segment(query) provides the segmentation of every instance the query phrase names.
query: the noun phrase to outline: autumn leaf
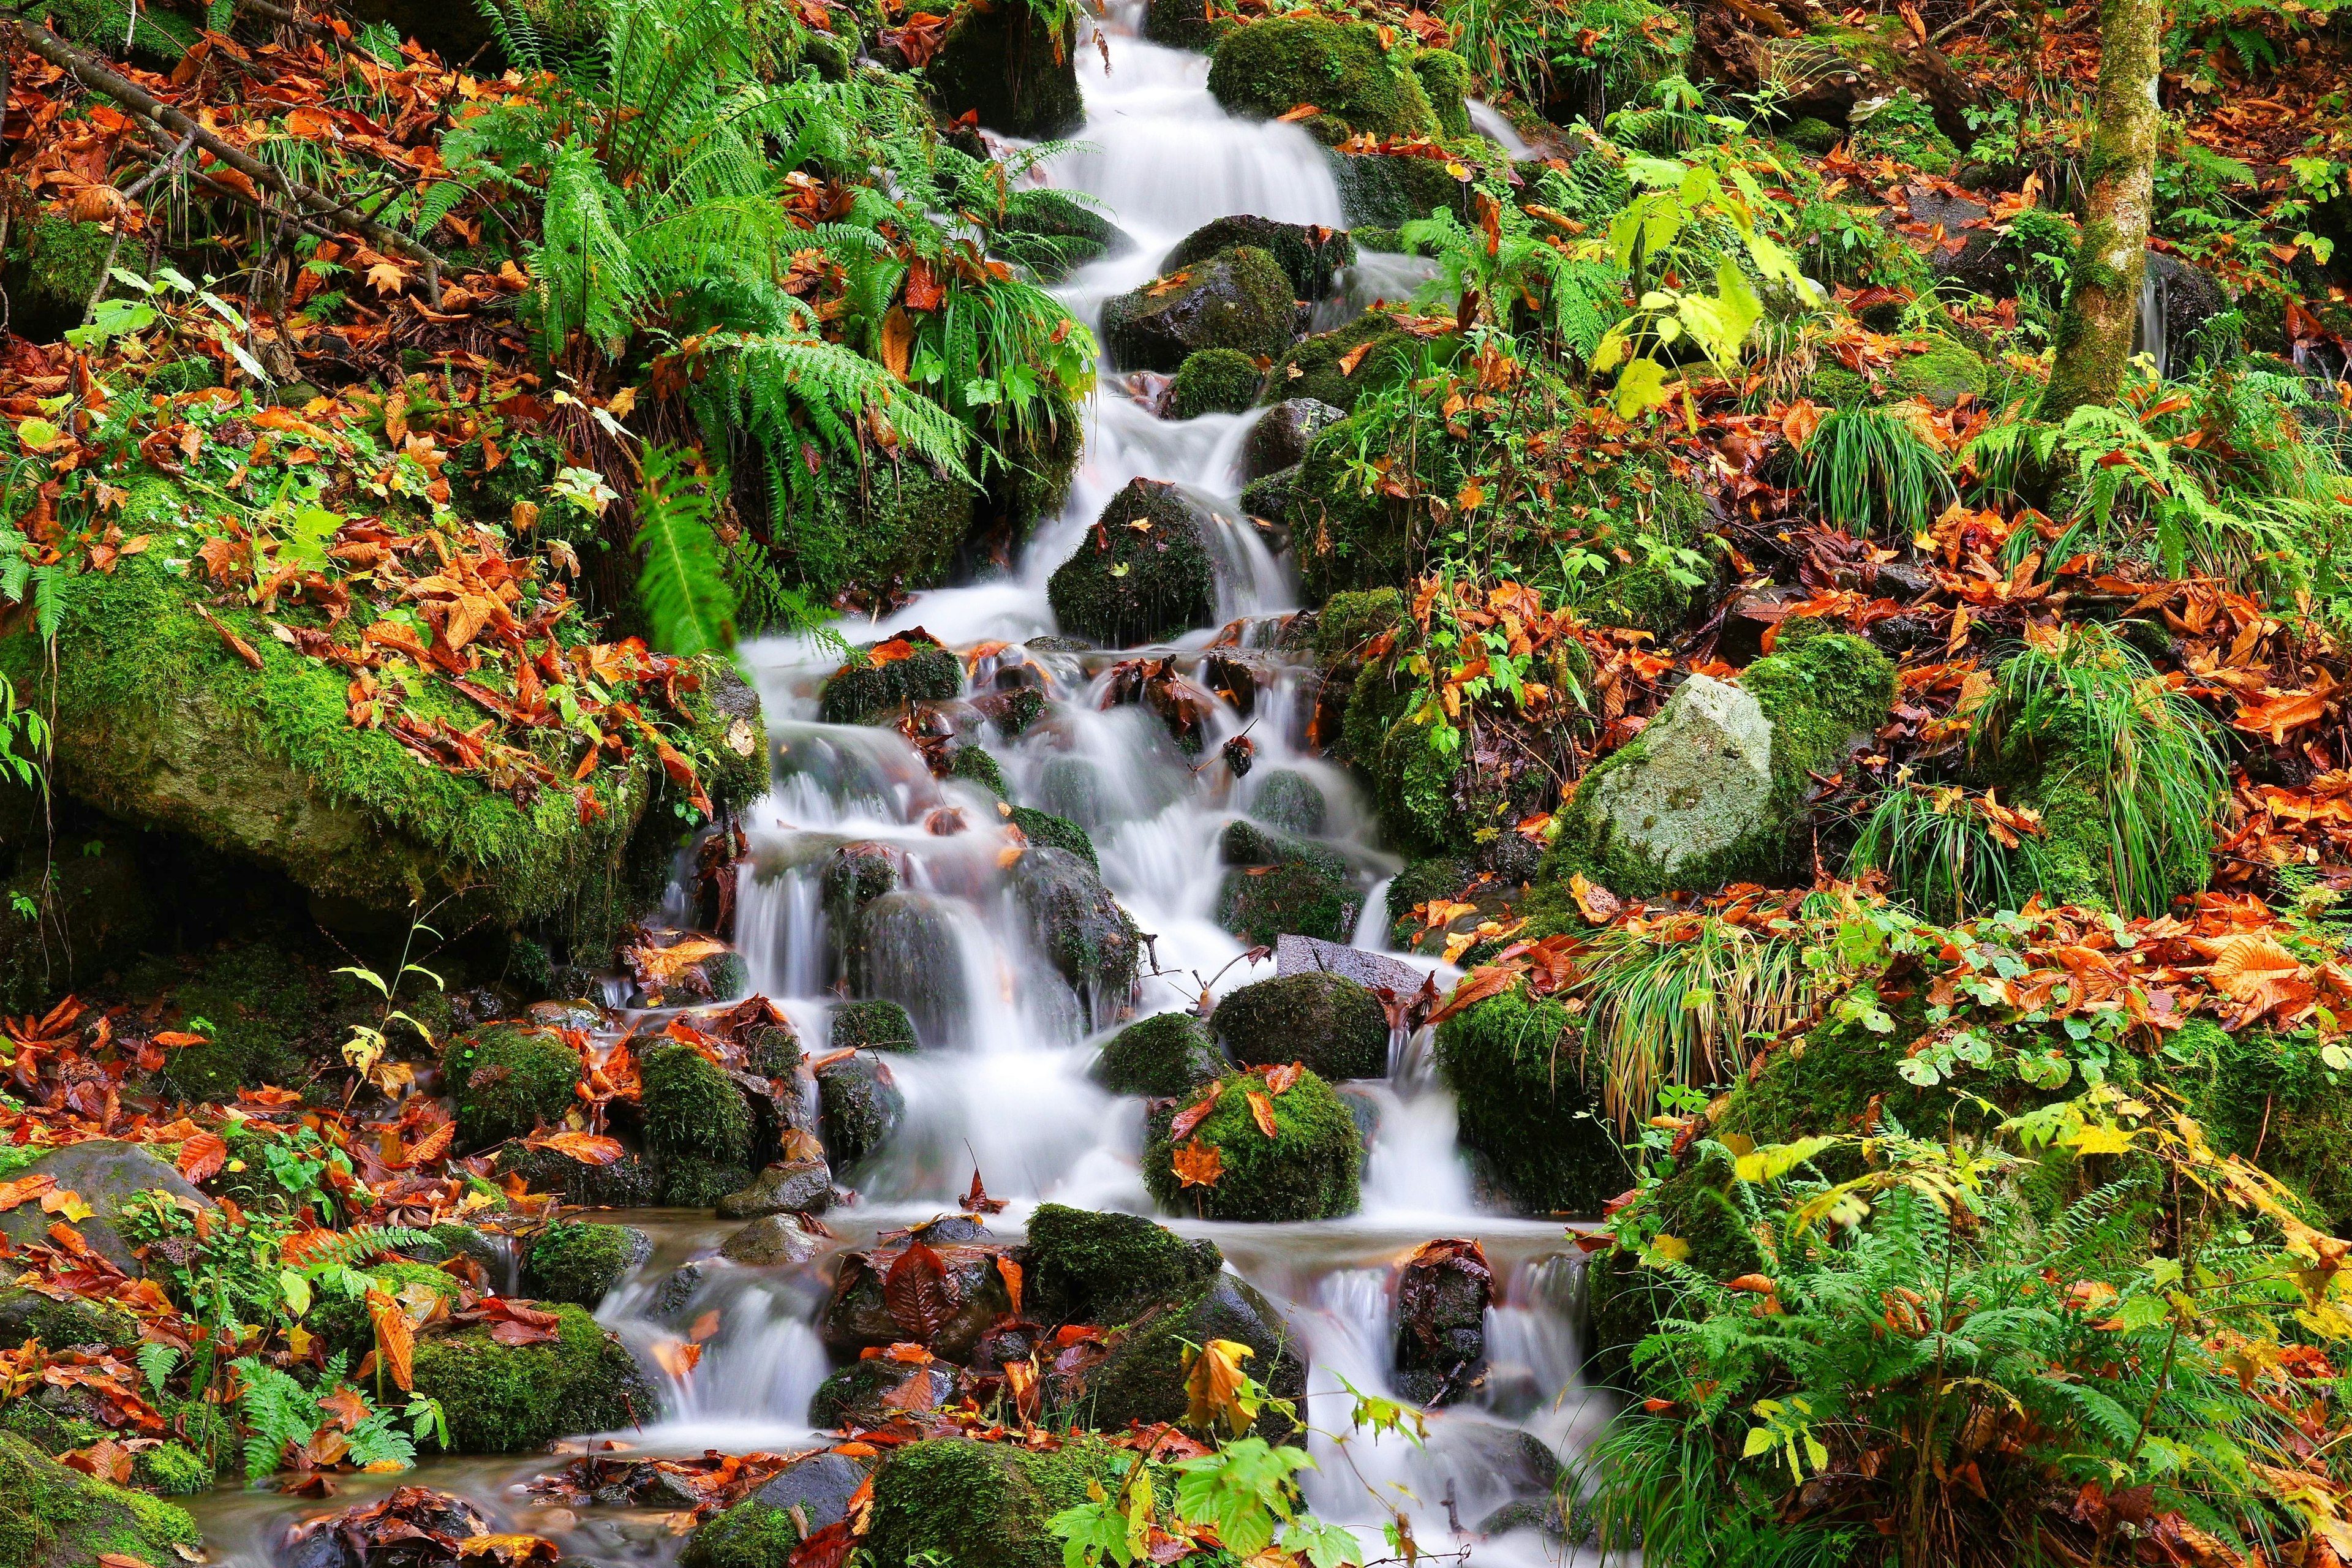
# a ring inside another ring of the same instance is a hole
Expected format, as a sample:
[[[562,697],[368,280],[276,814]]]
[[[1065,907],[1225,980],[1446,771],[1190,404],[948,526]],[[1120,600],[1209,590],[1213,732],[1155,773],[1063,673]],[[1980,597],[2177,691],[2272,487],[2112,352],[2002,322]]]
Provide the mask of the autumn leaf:
[[[1371,345],[1369,342],[1360,344],[1340,356],[1337,363],[1341,375],[1345,377],[1350,376],[1369,353]]]
[[[944,287],[933,272],[928,261],[919,258],[910,263],[905,284],[904,299],[907,308],[911,310],[929,311],[937,310],[944,300]]]
[[[673,1377],[682,1381],[688,1377],[698,1363],[704,1348],[701,1344],[674,1340],[665,1340],[653,1346],[652,1352],[657,1363]]]
[[[1009,1256],[999,1254],[995,1260],[996,1268],[1006,1288],[1012,1314],[1018,1317],[1022,1310],[1024,1277],[1023,1266]]]
[[[1214,1187],[1222,1174],[1222,1155],[1217,1145],[1204,1143],[1195,1136],[1190,1142],[1173,1152],[1171,1163],[1173,1171],[1180,1180],[1180,1188],[1192,1186]]]
[[[880,337],[880,348],[883,363],[892,375],[903,381],[910,365],[915,330],[912,320],[904,309],[893,306],[884,318]]]
[[[0,1183],[0,1213],[11,1210],[34,1198],[42,1196],[55,1188],[55,1177],[47,1174],[37,1174]]]
[[[1259,1403],[1249,1392],[1248,1381],[1239,1363],[1255,1356],[1253,1348],[1238,1342],[1215,1338],[1196,1351],[1187,1348],[1184,1359],[1188,1407],[1185,1425],[1203,1433],[1221,1422],[1232,1435],[1238,1436],[1253,1425]]]
[[[979,1170],[975,1166],[969,1189],[960,1201],[959,1205],[965,1213],[992,1215],[1003,1211],[1006,1206],[1006,1200],[991,1198],[985,1190]]]
[[[1261,1132],[1269,1139],[1277,1137],[1277,1128],[1271,1100],[1264,1094],[1255,1090],[1245,1092],[1253,1118]]]
[[[556,1562],[561,1554],[554,1542],[531,1534],[503,1533],[478,1535],[467,1538],[457,1545],[461,1563],[490,1563],[504,1568],[523,1568],[527,1564]]]
[[[1202,1100],[1177,1113],[1171,1124],[1170,1138],[1172,1142],[1188,1137],[1215,1109],[1217,1096],[1213,1089]]]
[[[184,1142],[176,1164],[181,1173],[192,1183],[203,1183],[224,1169],[227,1156],[227,1148],[224,1140],[214,1132],[201,1131]]]
[[[2270,695],[2259,700],[2242,704],[2232,721],[2233,727],[2257,733],[2267,733],[2273,744],[2283,743],[2288,731],[2323,721],[2329,701],[2326,693],[2313,691]]]
[[[1277,1097],[1286,1092],[1295,1085],[1305,1069],[1302,1062],[1295,1061],[1291,1064],[1269,1068],[1265,1075],[1268,1094]]]
[[[41,1198],[41,1207],[45,1212],[62,1215],[65,1220],[76,1225],[93,1216],[95,1210],[76,1192],[69,1190],[56,1190],[48,1193]]]
[[[583,1163],[600,1166],[613,1163],[624,1156],[626,1148],[617,1139],[582,1131],[563,1131],[549,1134],[525,1138],[526,1148],[550,1150]]]
[[[377,1352],[396,1386],[404,1392],[413,1390],[413,1330],[405,1312],[392,1296],[378,1289],[370,1289],[365,1296],[365,1304],[375,1336]]]
[[[1590,924],[1605,926],[1623,911],[1623,900],[1604,886],[1590,881],[1580,872],[1571,875],[1571,892],[1580,910]]]
[[[960,1303],[943,1260],[936,1251],[919,1241],[911,1243],[890,1266],[884,1279],[884,1301],[894,1322],[926,1343],[957,1312]]]

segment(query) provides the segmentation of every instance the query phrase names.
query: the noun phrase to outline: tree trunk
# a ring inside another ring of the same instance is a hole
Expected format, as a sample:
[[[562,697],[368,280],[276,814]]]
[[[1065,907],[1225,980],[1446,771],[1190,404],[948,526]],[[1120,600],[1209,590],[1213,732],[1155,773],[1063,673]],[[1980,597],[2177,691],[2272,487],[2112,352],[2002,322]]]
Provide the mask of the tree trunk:
[[[2095,123],[2088,160],[2089,190],[2084,229],[2059,324],[2053,378],[2039,408],[2042,419],[2060,421],[2083,404],[2113,402],[2120,393],[2138,313],[2152,205],[2153,170],[2160,115],[2158,100],[2159,47],[2166,19],[2164,0],[2101,0],[2102,56]]]

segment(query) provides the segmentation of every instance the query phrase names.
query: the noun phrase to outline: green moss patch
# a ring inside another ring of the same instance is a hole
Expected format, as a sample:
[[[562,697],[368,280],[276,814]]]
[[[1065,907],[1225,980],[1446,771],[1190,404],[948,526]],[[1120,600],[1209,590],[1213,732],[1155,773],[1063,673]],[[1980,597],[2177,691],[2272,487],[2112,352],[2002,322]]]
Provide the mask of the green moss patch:
[[[1212,348],[1197,351],[1183,360],[1169,390],[1170,417],[1186,421],[1209,413],[1241,413],[1255,403],[1263,377],[1255,358],[1236,349]]]
[[[541,1300],[571,1303],[593,1310],[651,1253],[651,1241],[643,1232],[628,1226],[594,1223],[558,1222],[549,1226],[533,1239],[522,1261],[522,1281],[527,1291]]]
[[[1339,1098],[1321,1078],[1307,1070],[1282,1095],[1268,1095],[1264,1076],[1239,1074],[1214,1087],[1215,1107],[1183,1142],[1217,1151],[1223,1172],[1213,1184],[1183,1186],[1173,1165],[1177,1146],[1168,1136],[1176,1107],[1162,1108],[1150,1121],[1142,1170],[1147,1186],[1164,1208],[1222,1221],[1279,1221],[1334,1218],[1353,1213],[1359,1205],[1362,1144],[1355,1121]],[[1249,1095],[1265,1096],[1276,1121],[1276,1134],[1270,1138],[1256,1125]]]
[[[173,1547],[199,1545],[202,1538],[192,1519],[181,1509],[147,1495],[100,1482],[60,1465],[21,1436],[0,1431],[0,1563],[32,1568],[91,1568],[101,1555],[119,1554],[165,1568],[181,1561]]]
[[[465,1148],[477,1149],[527,1134],[538,1127],[559,1123],[576,1102],[574,1089],[581,1068],[580,1056],[556,1032],[494,1025],[453,1045],[445,1058],[445,1071],[457,1094],[457,1139]]]
[[[721,1068],[688,1046],[673,1042],[656,1046],[640,1056],[645,1146],[659,1160],[673,1163],[696,1157],[724,1167],[743,1168],[750,1163],[751,1131],[750,1111],[740,1090]]]
[[[1128,1025],[1105,1046],[1094,1071],[1096,1080],[1115,1092],[1160,1098],[1183,1096],[1223,1076],[1231,1066],[1217,1047],[1207,1026],[1189,1013],[1165,1013]]]
[[[1274,978],[1240,987],[1221,1000],[1210,1022],[1235,1061],[1244,1066],[1279,1066],[1298,1060],[1326,1079],[1385,1078],[1388,1070],[1390,1028],[1386,1011],[1379,998],[1355,982],[1329,974],[1304,973]]]
[[[1230,113],[1272,119],[1308,103],[1347,132],[1402,136],[1433,135],[1440,128],[1427,95],[1404,54],[1384,49],[1378,31],[1369,24],[1306,17],[1276,17],[1234,30],[1218,40],[1208,80],[1209,90]]]
[[[1460,1142],[1476,1156],[1494,1183],[1519,1206],[1532,1213],[1592,1214],[1633,1181],[1629,1164],[1580,1074],[1580,1022],[1556,1001],[1531,999],[1517,991],[1489,998],[1440,1026],[1435,1050],[1440,1069],[1457,1097]]]
[[[579,1306],[562,1304],[550,1307],[561,1319],[557,1342],[520,1347],[500,1345],[480,1326],[418,1341],[414,1355],[416,1390],[440,1401],[448,1418],[453,1452],[514,1453],[536,1450],[559,1436],[626,1426],[656,1418],[659,1405],[652,1386],[629,1352]]]

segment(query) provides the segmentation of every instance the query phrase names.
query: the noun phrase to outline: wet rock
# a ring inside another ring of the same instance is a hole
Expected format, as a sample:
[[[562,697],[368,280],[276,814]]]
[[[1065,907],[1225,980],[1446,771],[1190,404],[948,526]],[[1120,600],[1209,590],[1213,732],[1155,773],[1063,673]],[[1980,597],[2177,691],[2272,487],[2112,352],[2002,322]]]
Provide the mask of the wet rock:
[[[1305,337],[1279,356],[1268,379],[1268,397],[1291,402],[1310,401],[1350,414],[1365,392],[1381,390],[1397,379],[1396,350],[1410,350],[1414,341],[1385,315],[1373,313],[1339,329]],[[1326,423],[1314,433],[1318,436],[1331,426]]]
[[[1297,1060],[1327,1080],[1384,1078],[1388,1071],[1390,1028],[1386,1011],[1379,998],[1353,981],[1326,974],[1301,974],[1262,981],[1237,988],[1220,1002],[1209,1021],[1227,1052],[1242,1066],[1281,1066]]]
[[[654,1288],[650,1300],[652,1312],[657,1318],[675,1322],[715,1274],[714,1267],[709,1259],[696,1259],[681,1265],[666,1275]],[[756,1228],[756,1225],[736,1234],[740,1236]],[[736,1259],[748,1262],[752,1259]]]
[[[602,1027],[604,1021],[604,1010],[593,1002],[582,998],[571,1000],[551,1000],[532,1003],[524,1014],[532,1026],[545,1029],[572,1028],[592,1030]]]
[[[1038,775],[1037,802],[1044,811],[1066,818],[1089,833],[1101,829],[1110,819],[1101,767],[1090,758],[1058,754],[1047,760]]]
[[[1239,498],[1242,510],[1247,517],[1271,523],[1279,522],[1289,516],[1300,470],[1292,466],[1245,484]]]
[[[444,1054],[444,1076],[456,1091],[457,1148],[462,1152],[529,1133],[536,1128],[559,1122],[577,1100],[572,1091],[581,1069],[581,1055],[552,1030],[495,1025],[462,1038]]]
[[[1458,1142],[1475,1158],[1484,1182],[1523,1213],[1593,1214],[1627,1184],[1627,1165],[1613,1129],[1602,1113],[1596,1092],[1574,1068],[1580,1020],[1554,1001],[1512,993],[1487,999],[1440,1025],[1435,1044],[1436,1065],[1457,1098]]]
[[[562,1303],[550,1308],[558,1316],[557,1341],[520,1346],[500,1344],[483,1325],[419,1338],[413,1361],[416,1391],[441,1402],[449,1423],[452,1451],[477,1453],[515,1453],[537,1450],[562,1434],[603,1430],[652,1422],[660,1415],[659,1394],[629,1352],[581,1307]]]
[[[1083,1391],[1067,1391],[1088,1403],[1091,1422],[1105,1430],[1122,1430],[1130,1421],[1181,1423],[1187,1411],[1181,1346],[1222,1338],[1250,1345],[1255,1353],[1244,1365],[1276,1397],[1297,1401],[1305,1393],[1307,1368],[1297,1336],[1266,1297],[1237,1276],[1219,1270],[1140,1317],[1112,1348],[1109,1356],[1085,1373]],[[1276,1412],[1262,1413],[1256,1433],[1278,1442],[1297,1428]]]
[[[1255,247],[1240,247],[1223,251],[1104,303],[1102,342],[1117,369],[1177,372],[1188,355],[1203,349],[1224,348],[1253,355],[1277,355],[1292,342],[1296,315],[1290,280],[1272,256]]]
[[[906,1415],[940,1408],[960,1399],[963,1376],[959,1367],[936,1358],[916,1363],[882,1355],[864,1358],[828,1375],[812,1397],[807,1419],[816,1427],[878,1427]]]
[[[19,1277],[13,1267],[0,1263],[0,1349],[14,1350],[34,1339],[53,1352],[75,1346],[131,1346],[139,1340],[139,1321],[125,1312],[79,1296],[62,1301],[35,1290],[6,1283]]]
[[[889,999],[904,1006],[918,1038],[939,1046],[959,1038],[963,1025],[966,992],[961,943],[953,913],[930,895],[901,890],[869,902],[857,921],[847,962],[853,992],[862,999]]]
[[[1178,1300],[1217,1276],[1223,1266],[1221,1251],[1209,1240],[1188,1241],[1143,1216],[1045,1204],[1034,1210],[1027,1227],[1026,1255],[1034,1310],[1050,1322],[1111,1323],[1133,1316],[1139,1302]]]
[[[1004,258],[1028,268],[1040,283],[1055,284],[1090,262],[1132,250],[1135,241],[1102,213],[1064,191],[1040,189],[1018,194],[994,236],[995,249]]]
[[[832,1298],[819,1327],[826,1344],[846,1352],[905,1342],[922,1344],[933,1354],[958,1363],[966,1359],[989,1324],[1011,1310],[1011,1299],[997,1260],[1007,1249],[989,1243],[930,1242],[907,1237],[895,1242],[842,1255]]]
[[[1076,552],[1049,578],[1048,599],[1063,627],[1108,647],[1126,647],[1156,641],[1211,622],[1216,606],[1217,519],[1213,502],[1174,484],[1138,478],[1113,498]]]
[[[523,1260],[523,1287],[534,1299],[573,1303],[593,1310],[611,1290],[652,1257],[653,1238],[636,1227],[593,1223],[560,1222],[548,1226],[531,1242]]]
[[[1243,472],[1246,480],[1256,480],[1301,463],[1317,434],[1346,417],[1346,411],[1309,396],[1291,396],[1270,406],[1252,428],[1244,446]]]
[[[840,929],[851,929],[859,911],[873,900],[897,889],[902,878],[902,854],[890,846],[867,841],[841,846],[826,859],[819,883],[827,917]]]
[[[1440,127],[1421,81],[1398,55],[1384,49],[1379,32],[1369,24],[1293,16],[1274,18],[1230,32],[1217,42],[1208,81],[1209,91],[1230,113],[1270,120],[1305,103],[1322,110],[1314,125],[1387,136],[1435,136]]]
[[[2146,258],[2147,272],[2152,282],[2166,339],[2165,367],[2175,377],[2183,374],[2193,354],[2202,346],[2200,335],[2210,321],[2232,308],[2229,291],[2213,274],[2175,255],[2150,249]],[[2209,358],[2215,353],[2208,346]]]
[[[821,1098],[824,1141],[834,1168],[845,1170],[881,1147],[905,1114],[905,1099],[890,1076],[887,1067],[876,1056],[862,1052],[829,1063],[815,1073]]]
[[[644,1050],[639,1056],[644,1143],[657,1162],[672,1166],[687,1160],[702,1160],[721,1167],[749,1167],[752,1150],[752,1119],[742,1091],[727,1071],[682,1042],[662,1042]]]
[[[1180,1145],[1170,1135],[1178,1106],[1165,1105],[1150,1113],[1142,1167],[1146,1185],[1166,1210],[1213,1219],[1260,1222],[1332,1218],[1353,1213],[1358,1205],[1363,1144],[1349,1110],[1324,1079],[1307,1070],[1282,1094],[1270,1094],[1264,1075],[1238,1074],[1213,1087],[1214,1107],[1181,1143],[1195,1182],[1186,1185],[1174,1161]],[[1276,1122],[1276,1135],[1269,1139],[1256,1122],[1251,1094],[1262,1096]],[[1211,1152],[1215,1155],[1216,1179],[1202,1185],[1199,1167]]]
[[[1302,773],[1289,768],[1268,771],[1262,778],[1249,809],[1253,816],[1279,831],[1310,837],[1321,836],[1326,826],[1328,809],[1323,791]]]
[[[94,1139],[53,1149],[11,1174],[20,1182],[45,1175],[53,1178],[57,1191],[75,1193],[94,1213],[78,1222],[44,1210],[38,1203],[26,1203],[0,1215],[0,1234],[13,1243],[45,1241],[52,1224],[67,1223],[114,1266],[135,1277],[144,1272],[117,1223],[125,1204],[138,1194],[159,1191],[206,1210],[215,1207],[215,1202],[173,1167],[142,1146],[108,1139]]]
[[[1168,389],[1166,417],[1184,421],[1213,413],[1239,413],[1247,410],[1257,399],[1264,374],[1258,360],[1236,349],[1213,348],[1197,351],[1186,357]]]
[[[1534,1530],[1554,1541],[1564,1541],[1570,1530],[1557,1498],[1515,1500],[1495,1510],[1477,1523],[1476,1531],[1480,1536],[1491,1538],[1521,1530]]]
[[[1026,918],[1032,941],[1076,991],[1100,1003],[1122,1004],[1132,991],[1140,954],[1140,934],[1091,867],[1066,850],[1033,845],[1014,861],[1009,875],[1016,901]]]
[[[1399,1277],[1396,1301],[1397,1331],[1395,1385],[1401,1394],[1424,1405],[1448,1403],[1462,1393],[1486,1357],[1484,1318],[1492,1300],[1492,1270],[1475,1240],[1444,1239],[1424,1244],[1406,1263]]]
[[[945,120],[972,112],[982,126],[1000,133],[1027,139],[1051,139],[1079,129],[1086,114],[1076,75],[1076,26],[1066,26],[1058,40],[1037,11],[1024,4],[959,12],[923,73]]]
[[[1319,226],[1292,224],[1254,216],[1234,216],[1218,218],[1186,236],[1160,265],[1163,274],[1175,272],[1234,247],[1251,246],[1268,253],[1283,269],[1297,299],[1314,302],[1330,293],[1337,272],[1356,261],[1356,247],[1349,234]]]
[[[1809,7],[1804,0],[1771,0],[1764,9],[1743,11],[1725,4],[1704,4],[1697,13],[1690,79],[1714,82],[1737,92],[1753,92],[1769,80],[1783,84],[1775,109],[1793,120],[1814,118],[1835,126],[1848,126],[1862,105],[1885,103],[1904,89],[1928,104],[1943,134],[1963,149],[1974,139],[1967,114],[1980,100],[1977,89],[1930,44],[1892,16],[1828,21],[1819,6]]]
[[[719,1255],[730,1261],[749,1267],[797,1266],[810,1260],[823,1249],[824,1240],[797,1222],[790,1214],[771,1214],[757,1219],[731,1235],[720,1245]]]
[[[1327,847],[1238,819],[1227,826],[1221,838],[1221,855],[1229,868],[1221,890],[1218,919],[1221,927],[1255,945],[1273,946],[1282,934],[1294,933],[1342,942],[1352,933],[1363,900],[1344,858]]]
[[[719,1218],[745,1219],[782,1214],[821,1212],[832,1203],[831,1169],[821,1157],[773,1163],[764,1168],[746,1189],[726,1195],[716,1207]]]
[[[873,1468],[873,1462],[833,1452],[818,1452],[796,1459],[747,1498],[698,1527],[680,1560],[680,1568],[782,1568],[792,1551],[806,1537],[846,1519],[851,1501]]]
[[[961,694],[964,679],[961,660],[918,627],[858,649],[861,657],[845,664],[826,680],[820,696],[820,718],[827,723],[866,723],[896,714],[908,701],[950,700]],[[876,662],[870,656],[877,649],[888,650],[893,644],[911,649],[903,657]]]
[[[1147,0],[1143,24],[1144,37],[1168,47],[1201,52],[1211,50],[1219,36],[1234,24],[1221,17],[1217,22],[1210,20],[1207,0]]]
[[[1218,1048],[1207,1026],[1189,1013],[1166,1013],[1131,1023],[1105,1046],[1093,1075],[1098,1083],[1117,1093],[1161,1098],[1184,1096],[1230,1071],[1230,1065]]]
[[[1088,832],[1074,821],[1027,806],[1013,806],[1006,819],[1011,826],[1017,829],[1028,843],[1065,850],[1099,871],[1099,860]]]
[[[1012,689],[992,691],[973,700],[972,706],[996,731],[1001,737],[1009,740],[1021,736],[1045,712],[1045,701],[1043,692],[1034,688],[1024,687]]]
[[[909,1053],[920,1048],[915,1027],[905,1007],[894,1001],[874,1000],[842,1004],[835,1009],[830,1024],[829,1041],[831,1050],[859,1049]]]
[[[975,784],[1002,799],[1009,795],[1001,764],[985,747],[976,744],[965,744],[957,748],[950,757],[947,776]]]
[[[567,1205],[578,1207],[640,1207],[658,1203],[663,1186],[659,1171],[635,1153],[625,1154],[618,1161],[601,1166],[587,1164],[551,1149],[528,1149],[519,1140],[499,1146],[493,1169],[499,1176],[520,1175],[533,1192],[559,1192]]]
[[[470,1501],[456,1495],[419,1487],[400,1487],[385,1498],[298,1525],[278,1557],[283,1568],[457,1568],[460,1544],[471,1537],[489,1533],[490,1525]]]

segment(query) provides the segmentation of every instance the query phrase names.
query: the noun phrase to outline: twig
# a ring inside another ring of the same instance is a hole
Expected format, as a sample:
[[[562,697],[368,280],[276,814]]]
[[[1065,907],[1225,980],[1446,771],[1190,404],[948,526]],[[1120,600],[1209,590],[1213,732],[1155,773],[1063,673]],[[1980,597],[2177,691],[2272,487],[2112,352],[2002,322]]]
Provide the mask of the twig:
[[[1948,38],[1988,11],[2001,4],[2003,0],[1979,0],[1967,13],[1931,34],[1928,40],[1931,45],[1938,47]]]
[[[254,184],[279,193],[299,208],[332,220],[362,235],[379,249],[403,253],[426,266],[428,292],[436,304],[440,294],[440,272],[446,264],[432,249],[346,206],[336,198],[291,178],[205,130],[184,111],[163,102],[91,56],[64,41],[45,25],[30,22],[15,9],[0,5],[0,16],[18,24],[26,47],[68,72],[85,86],[174,133],[189,137],[199,147]],[[256,197],[247,197],[256,206],[264,205]]]
[[[85,325],[94,319],[95,310],[105,296],[123,235],[123,216],[118,213],[114,222],[108,252],[81,319]],[[134,200],[159,177],[184,157],[193,144],[193,137],[185,137],[145,174],[121,193],[126,204]]]

